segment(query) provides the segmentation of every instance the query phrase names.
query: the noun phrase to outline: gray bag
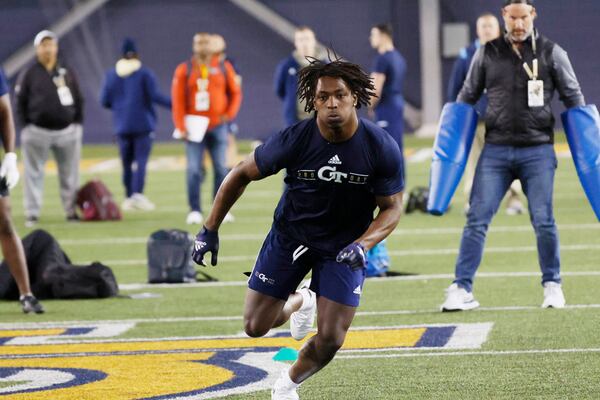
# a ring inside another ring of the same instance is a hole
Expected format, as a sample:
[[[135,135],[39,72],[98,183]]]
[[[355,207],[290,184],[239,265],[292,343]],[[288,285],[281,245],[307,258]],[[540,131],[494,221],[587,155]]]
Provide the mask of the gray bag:
[[[194,238],[186,231],[175,229],[168,230],[160,230],[151,234],[147,244],[148,270],[148,283],[173,283],[192,282],[196,281],[196,273],[191,255]]]

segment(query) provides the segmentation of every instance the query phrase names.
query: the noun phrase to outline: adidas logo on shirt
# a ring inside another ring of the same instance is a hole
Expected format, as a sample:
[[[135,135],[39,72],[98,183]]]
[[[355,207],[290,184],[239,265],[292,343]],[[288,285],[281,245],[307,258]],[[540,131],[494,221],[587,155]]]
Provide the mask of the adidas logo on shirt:
[[[340,159],[336,153],[328,162],[328,164],[330,164],[341,165],[342,163]]]

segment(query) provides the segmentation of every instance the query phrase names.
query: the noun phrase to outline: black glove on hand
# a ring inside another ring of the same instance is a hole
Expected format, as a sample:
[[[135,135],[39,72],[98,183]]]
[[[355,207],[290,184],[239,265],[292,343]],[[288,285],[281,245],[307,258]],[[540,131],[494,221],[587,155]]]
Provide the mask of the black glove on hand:
[[[206,265],[203,259],[206,253],[211,252],[211,265],[213,266],[217,265],[217,261],[219,246],[218,232],[208,230],[204,225],[203,227],[196,237],[192,254],[194,262],[202,266],[206,266]]]
[[[362,245],[358,243],[352,243],[340,251],[335,259],[339,263],[343,263],[347,264],[354,270],[360,269],[366,267],[366,258],[365,251]]]

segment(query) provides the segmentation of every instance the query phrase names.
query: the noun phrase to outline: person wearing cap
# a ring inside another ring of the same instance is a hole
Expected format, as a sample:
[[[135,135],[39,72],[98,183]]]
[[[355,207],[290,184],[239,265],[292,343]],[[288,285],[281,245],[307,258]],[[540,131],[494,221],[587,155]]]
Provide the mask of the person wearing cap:
[[[77,80],[72,70],[58,59],[58,38],[53,32],[45,30],[37,34],[34,40],[37,61],[20,73],[15,88],[17,118],[22,127],[21,139],[24,162],[24,202],[26,225],[31,226],[36,224],[40,216],[43,194],[44,167],[51,150],[57,163],[60,184],[60,195],[67,220],[74,221],[78,219],[75,209],[76,194],[79,186],[79,165],[81,149],[83,110],[83,100]]]
[[[112,110],[113,116],[113,123],[123,167],[123,183],[125,187],[126,198],[122,204],[123,210],[153,210],[156,206],[143,194],[144,188],[147,162],[151,151],[157,119],[154,103],[170,109],[171,103],[170,97],[161,93],[158,88],[157,80],[154,73],[140,61],[136,45],[132,39],[126,37],[122,44],[122,56],[106,74],[100,96],[100,102],[106,108]]]
[[[459,56],[455,61],[451,75],[448,83],[447,94],[447,102],[455,102],[465,80],[471,63],[476,50],[486,43],[499,37],[501,33],[499,22],[495,15],[489,12],[481,14],[477,19],[476,24],[477,39],[469,46],[461,49]],[[483,148],[485,131],[483,123],[480,123],[476,133],[466,167],[463,181],[464,187],[465,204],[464,206],[465,214],[468,212],[470,195],[477,162]],[[524,207],[519,195],[523,192],[519,181],[515,179],[506,195],[506,215],[516,215],[524,213]],[[476,104],[475,108],[480,116],[484,117],[487,104],[487,94],[484,93]]]
[[[471,195],[471,201],[455,267],[455,279],[446,292],[446,299],[441,307],[442,311],[470,310],[479,306],[473,295],[473,280],[482,258],[487,229],[504,195],[514,180],[519,179],[527,198],[530,217],[536,236],[539,263],[542,271],[543,298],[542,307],[563,308],[566,302],[561,286],[559,240],[553,212],[553,187],[557,160],[554,150],[554,120],[550,102],[556,91],[566,108],[584,106],[584,97],[566,52],[558,45],[540,34],[533,26],[537,15],[532,0],[505,0],[502,11],[505,27],[504,34],[480,47],[474,55],[467,78],[458,96],[458,102],[474,105],[487,89],[488,103],[485,119],[486,127],[485,144],[477,165]]]
[[[20,300],[23,312],[44,313],[44,308],[32,293],[23,245],[17,234],[12,221],[10,208],[9,193],[17,184],[20,176],[17,166],[17,156],[15,152],[15,131],[12,114],[8,85],[2,70],[0,68],[0,133],[5,152],[0,167],[0,245],[9,270],[15,281],[20,295]]]

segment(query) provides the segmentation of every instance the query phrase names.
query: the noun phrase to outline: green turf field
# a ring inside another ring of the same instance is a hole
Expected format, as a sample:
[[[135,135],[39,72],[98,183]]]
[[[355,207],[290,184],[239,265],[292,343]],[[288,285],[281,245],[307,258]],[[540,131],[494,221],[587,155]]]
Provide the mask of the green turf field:
[[[449,214],[441,218],[416,213],[404,216],[388,243],[394,270],[412,275],[367,281],[355,324],[356,336],[328,367],[302,385],[299,392],[302,399],[600,399],[600,266],[600,228],[585,198],[569,158],[560,158],[555,187],[555,212],[561,239],[564,287],[568,307],[562,310],[540,309],[542,295],[534,234],[527,215],[508,217],[501,211],[493,222],[474,292],[482,308],[467,313],[438,313],[453,271],[464,218],[461,186]],[[212,398],[210,392],[196,390],[231,381],[245,377],[258,380],[256,371],[231,373],[231,364],[207,365],[199,361],[209,356],[197,349],[205,346],[220,357],[233,348],[252,348],[256,361],[265,357],[260,349],[294,345],[287,339],[274,338],[254,341],[236,337],[242,332],[241,315],[245,289],[243,272],[250,270],[270,223],[283,184],[281,175],[251,184],[233,210],[237,222],[221,227],[220,266],[205,269],[221,281],[217,284],[163,287],[134,286],[146,282],[146,239],[152,231],[162,228],[179,228],[197,231],[185,225],[186,208],[184,170],[149,171],[146,194],[158,206],[155,212],[126,212],[123,222],[97,223],[65,223],[60,203],[56,175],[47,175],[44,205],[39,226],[55,235],[75,264],[96,260],[112,267],[125,294],[150,293],[159,296],[139,299],[121,298],[93,301],[45,301],[45,315],[23,315],[15,302],[0,302],[0,339],[23,336],[31,329],[41,330],[36,335],[60,335],[60,327],[111,324],[122,327],[120,332],[53,344],[0,342],[0,393],[29,381],[18,374],[5,379],[4,367],[13,373],[20,368],[71,369],[84,372],[75,385],[7,395],[15,399],[97,399],[160,398]],[[451,336],[463,345],[414,347],[425,332],[465,330],[467,339]],[[408,163],[408,188],[428,184],[428,161]],[[121,202],[123,196],[119,169],[84,175],[82,180],[100,176]],[[12,196],[14,220],[22,237],[31,230],[24,228],[21,183]],[[227,399],[270,399],[268,379],[260,385]],[[116,148],[90,145],[83,152],[87,159],[116,158]],[[183,155],[179,145],[157,145],[153,157]],[[211,185],[205,183],[203,193],[205,211],[209,210]],[[411,139],[406,146],[415,149],[429,145],[431,141]],[[107,374],[104,378],[92,374],[92,370]],[[64,352],[77,354],[72,356],[55,356]],[[52,372],[60,382],[60,372]],[[272,364],[255,361],[261,366]]]

